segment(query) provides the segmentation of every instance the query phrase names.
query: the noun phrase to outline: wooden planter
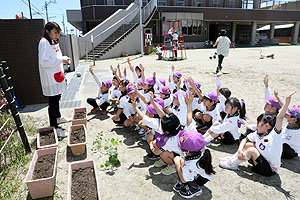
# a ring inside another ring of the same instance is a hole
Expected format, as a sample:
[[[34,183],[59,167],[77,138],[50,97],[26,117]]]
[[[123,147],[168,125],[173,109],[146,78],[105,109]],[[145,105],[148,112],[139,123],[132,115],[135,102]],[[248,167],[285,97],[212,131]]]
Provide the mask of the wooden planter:
[[[41,198],[45,197],[52,196],[54,192],[54,188],[55,184],[57,169],[57,162],[58,150],[57,146],[52,148],[40,149],[35,152],[27,174],[25,179],[25,183],[26,183],[30,194],[33,199]],[[55,155],[55,159],[54,166],[53,174],[51,177],[34,180],[32,180],[32,178],[36,163],[39,157],[46,155]]]
[[[37,148],[40,149],[46,148],[57,147],[58,145],[58,138],[56,130],[54,127],[48,127],[46,128],[42,128],[37,131]],[[51,130],[52,128],[54,133],[55,139],[55,143],[47,145],[41,146],[40,141],[40,132]]]
[[[69,127],[68,134],[68,146],[69,146],[71,150],[73,155],[76,156],[78,156],[84,154],[86,145],[87,138],[86,129],[84,125],[82,124],[78,124],[80,125],[73,125]],[[71,139],[71,137],[72,131],[80,129],[83,128],[84,130],[85,140],[86,141],[82,143],[72,144],[70,143]]]
[[[87,126],[87,115],[84,115],[86,116],[82,119],[74,119],[75,114],[79,112],[83,112],[87,113],[87,109],[85,108],[76,108],[73,110],[72,119],[72,125],[85,124],[83,125]]]
[[[100,195],[100,193],[98,185],[96,170],[95,166],[94,161],[78,161],[80,162],[75,162],[69,165],[68,180],[68,187],[67,200],[72,200],[72,190],[71,192],[72,184],[72,170],[76,170],[82,168],[80,169],[84,169],[88,167],[92,167],[94,170],[94,174],[96,182],[97,195],[98,199],[96,200],[101,200]]]

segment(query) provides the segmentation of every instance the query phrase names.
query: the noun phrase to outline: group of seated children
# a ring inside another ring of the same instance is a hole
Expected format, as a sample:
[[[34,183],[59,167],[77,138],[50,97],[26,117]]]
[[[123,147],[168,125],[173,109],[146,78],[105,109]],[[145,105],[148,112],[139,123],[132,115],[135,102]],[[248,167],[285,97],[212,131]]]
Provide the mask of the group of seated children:
[[[236,170],[242,161],[248,161],[253,165],[252,171],[264,176],[270,176],[275,174],[280,166],[281,158],[291,159],[300,153],[300,106],[293,106],[288,108],[293,93],[287,96],[285,102],[280,99],[276,90],[274,98],[271,94],[268,84],[268,75],[264,80],[266,89],[264,113],[258,116],[256,125],[248,125],[246,132],[240,135],[239,128],[245,123],[246,115],[246,108],[244,100],[231,96],[231,91],[227,88],[222,87],[220,78],[222,72],[217,74],[216,81],[217,89],[205,93],[201,91],[201,83],[192,79],[192,77],[185,77],[172,66],[168,82],[162,78],[157,78],[155,71],[152,77],[145,78],[144,67],[140,64],[134,68],[128,58],[129,68],[133,76],[133,81],[127,78],[126,67],[122,76],[119,64],[116,70],[111,66],[113,76],[112,80],[102,80],[93,72],[92,65],[89,70],[99,87],[98,97],[94,98],[88,98],[87,102],[93,107],[91,113],[101,109],[101,114],[106,114],[108,107],[111,103],[117,113],[111,118],[115,124],[130,128],[134,128],[141,139],[147,141],[150,151],[147,156],[148,159],[155,160],[154,167],[164,167],[160,172],[166,176],[177,172],[179,179],[173,188],[177,192],[183,197],[187,198],[202,195],[202,187],[206,182],[210,181],[215,173],[212,164],[212,157],[208,147],[214,139],[219,138],[221,145],[228,145],[240,143],[237,151],[234,155],[219,159],[219,167]],[[283,124],[284,117],[288,123]]]

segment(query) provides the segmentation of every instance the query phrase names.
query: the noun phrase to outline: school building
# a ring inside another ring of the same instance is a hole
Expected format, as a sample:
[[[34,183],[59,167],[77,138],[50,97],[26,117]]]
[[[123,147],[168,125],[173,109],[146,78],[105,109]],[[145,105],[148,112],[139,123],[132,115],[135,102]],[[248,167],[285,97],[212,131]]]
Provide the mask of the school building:
[[[204,46],[205,41],[215,41],[221,29],[226,29],[229,37],[233,42],[239,45],[249,45],[253,46],[257,44],[257,29],[267,25],[271,25],[268,34],[268,40],[269,44],[278,43],[278,38],[274,39],[275,25],[282,25],[293,24],[289,35],[291,44],[297,44],[299,41],[300,5],[299,1],[293,1],[289,2],[285,1],[265,0],[148,0],[143,0],[143,14],[148,11],[148,19],[143,19],[143,28],[144,32],[153,33],[153,43],[163,43],[165,32],[165,26],[168,21],[180,21],[182,25],[182,29],[185,43],[187,47],[194,47],[198,48]],[[67,10],[68,21],[85,34],[98,27],[100,23],[105,23],[118,14],[120,14],[120,10],[126,12],[134,1],[130,0],[81,0],[81,10]],[[128,16],[123,16],[122,20]]]

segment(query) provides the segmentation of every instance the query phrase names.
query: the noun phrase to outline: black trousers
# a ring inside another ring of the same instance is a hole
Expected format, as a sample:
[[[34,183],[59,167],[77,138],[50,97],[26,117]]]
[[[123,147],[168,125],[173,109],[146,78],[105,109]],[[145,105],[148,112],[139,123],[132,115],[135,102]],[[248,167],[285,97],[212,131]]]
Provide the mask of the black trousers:
[[[48,112],[50,124],[50,126],[57,128],[58,128],[57,119],[61,117],[61,115],[59,107],[59,103],[61,96],[62,95],[57,95],[55,96],[49,96],[49,101]]]
[[[238,140],[235,140],[231,133],[227,131],[227,132],[224,133],[224,139],[221,139],[220,142],[222,144],[229,145],[234,144],[238,142]]]
[[[221,67],[222,69],[222,64],[224,57],[223,55],[218,55],[218,67]]]
[[[97,102],[96,104],[96,99],[94,98],[88,98],[87,101],[87,103],[91,105],[92,106],[94,107],[92,108],[97,108],[98,106]],[[100,107],[102,110],[106,110],[107,108],[110,104],[108,102],[104,102],[104,103],[100,105]]]
[[[281,158],[287,159],[291,159],[298,156],[298,155],[295,151],[295,150],[291,148],[288,144],[284,143],[283,145],[283,149],[282,153]]]

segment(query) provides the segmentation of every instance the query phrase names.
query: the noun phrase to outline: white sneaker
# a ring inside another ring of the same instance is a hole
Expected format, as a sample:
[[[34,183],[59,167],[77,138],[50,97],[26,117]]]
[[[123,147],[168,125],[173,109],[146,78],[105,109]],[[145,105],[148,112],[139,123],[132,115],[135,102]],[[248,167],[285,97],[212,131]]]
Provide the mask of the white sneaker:
[[[61,138],[67,137],[67,132],[66,132],[63,130],[59,128],[56,129],[57,135],[59,137],[63,137]]]
[[[58,124],[65,123],[71,121],[71,119],[64,117],[60,117],[62,118],[57,118],[57,122]]]

